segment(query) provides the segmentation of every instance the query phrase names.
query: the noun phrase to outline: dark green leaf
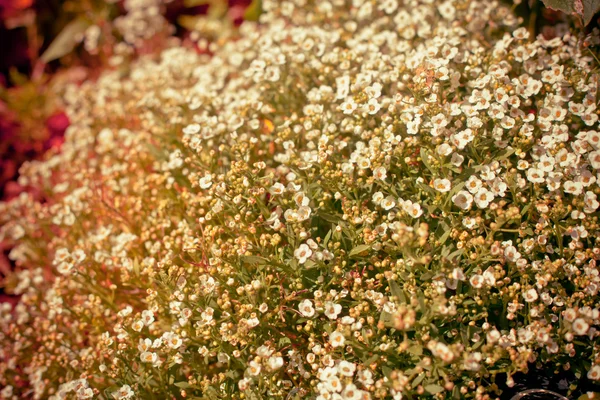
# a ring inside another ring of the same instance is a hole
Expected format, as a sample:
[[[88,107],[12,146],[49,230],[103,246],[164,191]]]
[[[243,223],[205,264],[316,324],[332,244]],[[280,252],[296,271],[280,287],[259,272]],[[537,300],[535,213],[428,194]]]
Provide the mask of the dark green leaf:
[[[262,0],[253,0],[251,4],[249,5],[244,14],[244,19],[248,21],[258,21],[259,18],[262,13]]]

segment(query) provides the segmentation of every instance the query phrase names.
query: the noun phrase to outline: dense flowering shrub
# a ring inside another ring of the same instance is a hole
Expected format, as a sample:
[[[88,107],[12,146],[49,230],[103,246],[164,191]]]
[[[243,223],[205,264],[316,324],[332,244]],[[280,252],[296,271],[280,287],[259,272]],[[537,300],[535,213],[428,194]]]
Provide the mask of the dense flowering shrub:
[[[36,202],[28,193],[0,206],[1,236],[15,244],[10,256],[21,268],[7,281],[8,291],[22,296],[17,307],[2,306],[0,317],[0,381],[2,398],[209,399],[374,399],[431,396],[438,398],[495,398],[495,375],[506,372],[511,387],[513,374],[538,364],[569,370],[592,381],[600,379],[598,203],[600,158],[597,101],[598,76],[593,55],[575,36],[532,39],[509,9],[496,2],[467,0],[265,1],[261,24],[243,23],[239,39],[211,44],[211,56],[176,46],[129,68],[103,74],[97,82],[64,88],[64,104],[71,122],[62,148],[22,167],[21,185],[38,187],[45,200]]]

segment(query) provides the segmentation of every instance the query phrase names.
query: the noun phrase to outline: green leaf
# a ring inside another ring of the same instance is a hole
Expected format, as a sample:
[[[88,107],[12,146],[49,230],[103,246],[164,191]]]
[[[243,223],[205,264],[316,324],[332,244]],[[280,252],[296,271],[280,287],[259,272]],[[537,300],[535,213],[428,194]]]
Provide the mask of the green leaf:
[[[422,345],[414,344],[407,349],[410,353],[416,356],[421,356],[423,353],[423,347],[421,346]]]
[[[182,15],[177,18],[177,23],[181,26],[191,31],[195,31],[198,24],[201,19],[202,21],[203,16],[198,16]]]
[[[258,21],[260,16],[262,13],[262,0],[253,0],[252,2],[247,8],[244,14],[244,19],[248,21]]]
[[[174,383],[174,385],[180,388],[185,389],[192,387],[188,382],[183,381],[181,382]]]
[[[431,173],[435,175],[435,171],[434,170],[430,164],[428,158],[429,160],[428,154],[425,147],[421,147],[420,151],[420,155],[422,162],[425,166]]]
[[[403,292],[402,289],[398,283],[394,280],[390,280],[389,283],[390,290],[391,294],[404,303],[406,303],[406,300]]]
[[[357,246],[350,251],[349,256],[351,257],[355,255],[357,255],[365,251],[370,249],[372,247],[369,245],[360,245],[358,246]]]
[[[395,326],[395,323],[393,315],[385,311],[383,311],[380,316],[380,320],[378,321],[382,322],[385,327],[390,327],[390,328]]]
[[[441,392],[445,389],[442,386],[434,384],[431,384],[424,386],[424,388],[428,393],[432,394],[436,394]]]
[[[452,231],[448,225],[444,223],[439,226],[445,225],[443,227],[445,230],[441,237],[439,239],[439,243],[440,245],[444,244],[450,235]]]
[[[542,0],[546,7],[554,10],[561,11],[569,15],[574,14],[578,16],[582,21],[584,25],[588,25],[591,21],[593,17],[600,9],[600,0]]]
[[[583,21],[585,26],[586,26],[590,23],[594,16],[599,10],[600,12],[600,0],[583,0]]]
[[[323,245],[326,249],[328,243],[331,238],[332,232],[332,230],[329,230],[329,231],[325,237],[323,243]]]
[[[241,260],[245,263],[250,264],[265,264],[269,261],[266,258],[258,256],[241,256]]]
[[[46,63],[60,58],[71,52],[77,44],[78,35],[79,36],[84,33],[87,28],[91,25],[90,22],[80,18],[78,18],[68,23],[41,56],[40,59]]]
[[[415,378],[411,384],[412,387],[415,387],[421,384],[421,383],[424,379],[426,374],[422,373]]]

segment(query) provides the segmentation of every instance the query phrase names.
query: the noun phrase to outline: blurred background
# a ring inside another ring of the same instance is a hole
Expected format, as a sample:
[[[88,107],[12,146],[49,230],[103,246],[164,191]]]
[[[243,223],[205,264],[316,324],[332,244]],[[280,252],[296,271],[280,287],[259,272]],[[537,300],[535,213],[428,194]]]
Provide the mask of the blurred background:
[[[139,56],[157,54],[166,46],[180,44],[194,48],[200,52],[208,52],[207,47],[211,41],[234,35],[237,27],[245,19],[257,20],[260,12],[260,1],[244,0],[0,0],[0,201],[6,201],[26,191],[43,201],[41,193],[34,188],[21,186],[18,182],[19,167],[25,162],[37,159],[50,149],[59,150],[69,121],[61,106],[60,94],[66,83],[78,83],[95,78],[105,69],[125,68]],[[0,238],[0,279],[15,267],[8,257],[11,248]],[[16,298],[6,296],[0,286],[0,301],[16,302]]]

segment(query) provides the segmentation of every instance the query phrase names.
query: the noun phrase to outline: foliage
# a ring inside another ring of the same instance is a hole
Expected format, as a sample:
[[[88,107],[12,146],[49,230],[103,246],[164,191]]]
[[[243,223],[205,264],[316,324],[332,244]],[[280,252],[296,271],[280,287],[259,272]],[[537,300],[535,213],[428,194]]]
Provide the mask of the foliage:
[[[589,24],[594,16],[600,9],[600,0],[543,0],[544,4],[549,8],[563,12],[570,15],[576,15],[582,22],[584,26]]]
[[[571,370],[583,380],[600,381],[598,207],[600,156],[597,98],[599,77],[594,56],[581,35],[532,38],[510,9],[496,2],[407,0],[313,2],[264,0],[258,23],[244,22],[235,40],[215,40],[202,51],[176,43],[79,85],[67,84],[60,90],[70,122],[62,148],[22,167],[19,183],[40,189],[41,199],[27,193],[0,205],[0,236],[15,246],[9,254],[19,267],[5,282],[7,291],[21,296],[17,307],[0,307],[0,395],[6,398],[279,399],[490,398],[497,395],[496,376],[507,374],[506,384],[512,387],[514,373],[527,371],[532,363]],[[203,21],[205,31],[219,32],[219,21]]]

